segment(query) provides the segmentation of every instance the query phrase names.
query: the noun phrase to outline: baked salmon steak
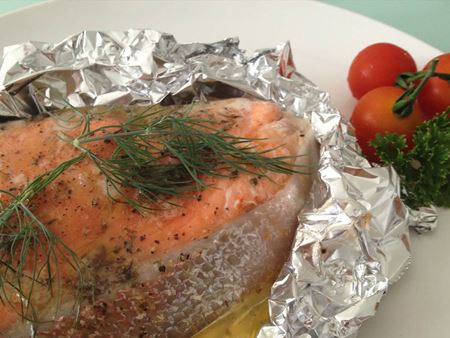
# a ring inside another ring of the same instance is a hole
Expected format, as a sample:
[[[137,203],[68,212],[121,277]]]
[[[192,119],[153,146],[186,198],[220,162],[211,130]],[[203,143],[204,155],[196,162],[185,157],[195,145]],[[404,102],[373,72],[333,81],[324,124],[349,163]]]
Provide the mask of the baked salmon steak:
[[[143,108],[115,107],[93,112],[66,110],[49,117],[3,123],[0,133],[0,232],[0,337],[190,337],[223,316],[236,304],[245,300],[247,295],[274,281],[290,251],[299,213],[308,197],[319,151],[309,123],[281,110],[274,103],[241,98],[198,103],[184,106]]]

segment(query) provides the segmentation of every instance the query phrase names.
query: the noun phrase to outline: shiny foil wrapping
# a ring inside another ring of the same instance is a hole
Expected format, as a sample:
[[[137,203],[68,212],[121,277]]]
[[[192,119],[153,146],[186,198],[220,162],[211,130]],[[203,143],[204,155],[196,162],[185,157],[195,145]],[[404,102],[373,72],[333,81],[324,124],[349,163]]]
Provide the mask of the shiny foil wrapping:
[[[72,36],[57,44],[29,42],[5,48],[0,73],[0,115],[6,118],[14,117],[23,118],[59,109],[69,104],[78,107],[111,104],[167,104],[188,102],[195,98],[200,99],[251,96],[276,102],[284,109],[310,121],[320,146],[320,164],[308,204],[299,216],[299,225],[289,258],[272,288],[269,300],[271,322],[261,328],[258,338],[293,337],[310,338],[355,337],[362,322],[375,313],[378,303],[390,284],[401,276],[410,259],[408,224],[411,213],[400,200],[399,178],[393,169],[388,167],[373,168],[361,155],[351,128],[342,116],[330,106],[329,96],[295,70],[289,43],[283,43],[274,48],[261,50],[248,57],[240,48],[238,39],[232,38],[209,44],[197,43],[179,44],[172,35],[150,30],[131,30],[110,32],[88,31]],[[431,230],[436,224],[435,210],[428,210],[412,212],[413,227],[421,231]]]

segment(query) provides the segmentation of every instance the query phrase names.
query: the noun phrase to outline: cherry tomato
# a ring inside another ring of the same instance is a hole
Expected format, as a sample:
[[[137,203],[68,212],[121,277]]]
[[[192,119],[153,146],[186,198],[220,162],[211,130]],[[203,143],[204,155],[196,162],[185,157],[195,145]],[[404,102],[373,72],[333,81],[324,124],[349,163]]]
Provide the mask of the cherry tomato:
[[[429,119],[442,112],[450,106],[450,82],[436,77],[432,77],[427,82],[420,92],[418,97],[419,103],[426,119]],[[445,73],[450,73],[450,53],[449,53],[438,56],[439,61],[436,68],[436,72]],[[425,67],[426,68],[429,66],[429,62]]]
[[[398,75],[403,72],[416,72],[417,68],[413,59],[409,53],[398,46],[388,43],[377,43],[367,47],[358,53],[350,67],[348,75],[348,82],[353,96],[358,99],[371,90],[383,86],[393,86]]]
[[[357,104],[352,114],[351,121],[354,127],[357,140],[363,152],[370,161],[374,162],[378,161],[375,151],[369,142],[373,140],[377,134],[393,133],[402,134],[406,136],[409,146],[412,146],[412,136],[417,126],[423,122],[422,112],[419,105],[415,103],[411,114],[404,118],[397,117],[391,110],[395,102],[404,91],[401,88],[389,86],[391,87],[379,87],[369,92],[362,97]]]

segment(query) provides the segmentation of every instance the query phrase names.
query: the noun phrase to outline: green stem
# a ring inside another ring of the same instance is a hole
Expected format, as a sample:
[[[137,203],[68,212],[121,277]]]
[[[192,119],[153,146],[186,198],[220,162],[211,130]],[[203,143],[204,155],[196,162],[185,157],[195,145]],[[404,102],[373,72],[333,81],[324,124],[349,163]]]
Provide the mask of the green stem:
[[[79,282],[78,291],[82,291],[83,283],[83,278],[78,256],[49,229],[27,206],[30,201],[69,168],[83,159],[87,155],[81,154],[76,157],[61,163],[54,169],[38,176],[31,181],[17,197],[8,191],[0,190],[4,194],[13,198],[12,202],[2,209],[0,213],[0,262],[0,302],[11,304],[10,299],[5,287],[6,285],[19,293],[21,300],[19,314],[25,319],[32,321],[38,320],[32,296],[35,283],[45,286],[53,296],[53,287],[52,276],[58,276],[58,259],[66,260],[77,273]],[[60,305],[60,295],[58,292],[55,313],[57,313]],[[29,261],[33,262],[29,271],[25,272],[25,264]],[[23,279],[31,280],[24,290]],[[45,283],[42,276],[45,270],[48,282]],[[38,250],[42,250],[42,258],[38,259]]]
[[[397,116],[403,118],[409,116],[412,112],[414,103],[419,93],[426,83],[431,77],[435,76],[450,75],[435,72],[437,64],[440,61],[437,59],[433,59],[431,63],[429,68],[425,71],[419,72],[413,75],[407,75],[406,79],[400,75],[396,82],[403,88],[407,87],[406,91],[398,98],[393,107],[392,110]],[[414,82],[421,78],[421,80],[417,87],[414,86]]]
[[[445,80],[450,81],[450,73],[445,73],[435,72],[434,75],[435,76],[443,80]]]
[[[21,205],[28,201],[41,191],[53,181],[62,173],[67,169],[84,158],[85,154],[82,154],[78,156],[62,163],[54,169],[46,173],[42,174],[38,176],[30,182],[27,186],[19,195],[15,197],[14,201],[1,211],[0,216],[0,230],[3,224],[8,220],[15,211],[19,205]]]
[[[139,136],[148,133],[147,130],[143,129],[145,130],[140,130],[127,132],[111,134],[104,135],[91,137],[86,137],[84,134],[83,137],[77,138],[72,141],[73,145],[77,147],[80,145],[97,141],[109,140],[117,138],[127,137],[134,136]]]

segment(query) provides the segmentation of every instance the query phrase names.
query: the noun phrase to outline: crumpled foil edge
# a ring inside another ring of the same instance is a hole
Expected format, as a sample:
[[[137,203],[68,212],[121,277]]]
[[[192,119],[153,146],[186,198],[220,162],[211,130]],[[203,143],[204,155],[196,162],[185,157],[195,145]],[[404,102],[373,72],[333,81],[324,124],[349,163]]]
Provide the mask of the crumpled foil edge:
[[[431,230],[436,221],[432,208],[422,212],[409,211],[401,201],[399,179],[391,167],[374,168],[362,157],[351,127],[339,113],[330,106],[329,96],[296,71],[289,43],[283,43],[274,48],[259,50],[249,57],[239,47],[239,41],[236,37],[209,44],[200,43],[179,44],[172,35],[151,30],[130,29],[126,31],[87,31],[71,36],[59,43],[28,42],[5,48],[0,73],[0,116],[22,118],[63,108],[67,103],[77,107],[111,104],[166,104],[187,102],[194,97],[199,99],[233,97],[248,95],[275,102],[284,109],[310,121],[320,146],[320,165],[311,192],[311,198],[299,217],[299,225],[289,258],[272,288],[269,300],[271,322],[261,328],[257,338],[292,337],[310,338],[355,337],[363,321],[374,314],[378,303],[390,284],[399,279],[410,261],[408,220],[413,213],[413,226],[420,231]]]

